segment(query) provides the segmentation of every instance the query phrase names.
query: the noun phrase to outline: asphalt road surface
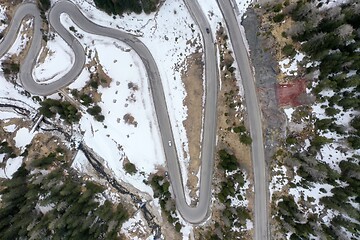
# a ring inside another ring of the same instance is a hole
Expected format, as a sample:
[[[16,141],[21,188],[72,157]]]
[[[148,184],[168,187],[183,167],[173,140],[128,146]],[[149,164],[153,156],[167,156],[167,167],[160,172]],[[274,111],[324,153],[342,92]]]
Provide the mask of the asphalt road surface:
[[[235,56],[243,83],[248,116],[251,137],[253,141],[252,146],[252,156],[254,176],[255,206],[254,204],[255,212],[254,216],[255,220],[254,229],[255,227],[255,240],[264,240],[269,239],[268,212],[267,204],[268,194],[268,186],[266,174],[266,165],[265,161],[263,137],[261,118],[261,114],[257,97],[255,86],[255,81],[246,48],[242,38],[240,28],[232,6],[230,0],[216,0],[221,10],[226,23]]]
[[[20,66],[20,80],[24,88],[33,94],[45,96],[57,92],[75,80],[82,71],[85,61],[85,55],[84,50],[79,42],[60,22],[60,14],[67,13],[77,26],[87,32],[116,39],[125,42],[139,55],[143,62],[147,72],[160,131],[172,187],[178,211],[186,221],[196,224],[205,221],[209,215],[209,209],[211,201],[211,185],[216,138],[216,109],[218,77],[216,58],[216,53],[211,32],[207,33],[205,28],[210,28],[204,15],[196,1],[186,0],[186,4],[200,28],[204,39],[206,71],[206,98],[202,149],[199,203],[196,207],[191,207],[186,203],[182,178],[175,146],[168,146],[168,141],[174,141],[162,84],[159,72],[154,59],[147,47],[136,37],[127,33],[95,24],[85,17],[74,4],[66,1],[60,1],[54,4],[49,13],[49,20],[52,30],[58,33],[73,50],[76,57],[73,66],[65,76],[55,82],[47,84],[39,84],[33,79],[32,72],[41,48],[42,34],[40,30],[42,22],[39,11],[34,3],[25,3],[19,6],[12,20],[5,36],[0,45],[0,56],[4,55],[11,46],[16,38],[22,19],[27,16],[34,16],[34,32],[29,51]]]

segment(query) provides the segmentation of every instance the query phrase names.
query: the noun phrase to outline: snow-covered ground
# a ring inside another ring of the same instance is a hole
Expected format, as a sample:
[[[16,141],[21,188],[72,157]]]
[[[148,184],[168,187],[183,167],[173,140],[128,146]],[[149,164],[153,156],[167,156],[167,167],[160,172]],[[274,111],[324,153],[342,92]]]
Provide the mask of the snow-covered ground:
[[[0,178],[11,178],[12,176],[22,164],[23,157],[21,156],[15,158],[11,158],[7,160],[5,168],[0,168]],[[0,158],[1,160],[1,156],[0,154]]]
[[[146,231],[147,225],[142,216],[142,212],[138,210],[138,212],[122,225],[121,233],[125,234],[129,239],[138,240],[149,240],[154,239],[154,236],[150,234]]]
[[[10,133],[14,132],[17,128],[18,127],[14,124],[10,124],[12,125],[4,126],[3,128],[6,132]]]
[[[94,52],[90,57],[94,57],[95,49],[103,69],[113,80],[109,88],[99,87],[99,92],[102,96],[102,101],[98,104],[102,107],[105,118],[104,123],[96,122],[89,114],[84,114],[80,122],[80,129],[84,132],[83,141],[107,161],[107,165],[114,173],[117,178],[125,181],[142,190],[152,194],[151,188],[142,182],[151,173],[155,171],[158,165],[164,165],[165,161],[160,140],[158,125],[156,121],[149,87],[144,66],[134,51],[124,52],[121,48],[129,48],[125,44],[101,37],[89,36],[83,33],[84,37],[81,42]],[[82,9],[89,7],[88,13],[93,21],[111,27],[127,29],[142,35],[141,40],[145,42],[153,53],[159,67],[164,86],[176,143],[180,157],[180,162],[187,163],[184,154],[189,155],[185,130],[182,123],[186,118],[186,109],[183,105],[183,101],[186,94],[180,75],[181,70],[180,65],[189,53],[194,52],[195,48],[190,46],[186,41],[195,39],[200,45],[200,38],[197,31],[193,32],[190,26],[193,22],[182,1],[174,1],[163,5],[159,13],[147,15],[143,14],[139,16],[132,14],[116,20],[83,1],[77,1]],[[40,82],[48,82],[57,80],[70,68],[73,61],[73,54],[69,47],[55,34],[55,38],[48,41],[47,46],[50,54],[46,57],[44,63],[38,64],[33,73],[36,80]],[[22,148],[31,141],[32,136],[26,128],[21,128],[16,133],[15,140],[17,147]],[[29,37],[19,34],[13,46],[7,55],[20,53],[28,41]],[[81,89],[89,78],[89,72],[85,69],[80,76],[70,87]],[[138,173],[133,176],[125,173],[122,165],[125,158],[136,165]],[[136,126],[124,124],[123,116],[128,113],[132,114],[137,122]],[[6,168],[7,175],[12,174],[14,167],[22,163],[12,158]],[[74,167],[81,168],[84,164],[84,156],[80,155],[74,160]],[[1,90],[1,96],[10,95],[14,97],[11,90],[7,92],[7,82]],[[138,90],[132,90],[127,87],[130,82],[138,85]],[[1,115],[2,119],[18,116],[5,113]],[[21,31],[27,30],[31,26],[22,26]],[[169,27],[168,19],[172,19],[172,27]],[[23,102],[31,102],[28,98]],[[67,27],[74,25],[70,23]],[[195,24],[193,28],[197,30]]]
[[[90,164],[87,160],[85,155],[82,151],[78,151],[76,155],[73,160],[71,167],[77,170],[81,173],[85,173],[84,174],[90,171],[92,168]]]
[[[2,128],[9,134],[15,133],[15,137],[13,139],[15,143],[15,147],[19,149],[22,153],[26,148],[26,145],[30,144],[35,134],[31,133],[29,129],[24,127],[19,129],[14,125],[12,125],[14,124],[6,126]],[[23,156],[18,156],[14,158],[8,158],[4,167],[5,168],[0,168],[0,178],[11,178],[12,176],[21,165],[23,161]],[[5,114],[5,118],[0,119],[5,123],[11,118],[18,118],[22,117],[15,113],[14,114],[14,115],[9,117],[8,112],[3,111],[5,112],[1,112],[1,116],[4,117]],[[2,163],[3,162],[5,158],[5,154],[0,154],[0,163]],[[0,139],[0,143],[4,140]]]
[[[295,56],[292,58],[287,58],[279,62],[281,72],[285,74],[287,76],[296,76],[298,75],[297,70],[298,72],[298,64],[302,61],[305,56],[303,53],[297,52]]]
[[[16,136],[14,138],[15,143],[16,147],[20,149],[21,151],[25,150],[26,145],[30,144],[31,141],[34,136],[34,134],[30,132],[30,129],[23,127],[25,128],[21,128],[16,132]]]
[[[6,11],[6,6],[4,6],[0,5],[0,32],[2,32],[7,26],[7,24],[5,23],[2,23],[7,20],[6,13],[5,15]]]
[[[318,160],[325,162],[331,167],[339,172],[340,168],[337,166],[340,162],[348,157],[350,157],[354,154],[360,154],[360,150],[346,149],[348,150],[344,151],[344,142],[346,142],[345,135],[336,133],[329,130],[320,131],[320,135],[332,140],[333,142],[324,145],[316,156]],[[345,111],[340,107],[334,104],[334,108],[339,110],[339,113],[332,117],[336,118],[335,123],[346,128],[344,129],[349,129],[349,124],[352,118],[351,116],[355,115],[358,113],[352,109]],[[312,106],[315,116],[320,120],[329,118],[325,112],[325,108],[321,105],[328,105],[327,100],[323,103],[317,103]],[[332,96],[333,92],[327,90],[320,92],[320,95],[325,96]]]
[[[327,184],[323,184],[315,183],[317,184],[312,184],[311,187],[307,188],[301,187],[299,186],[295,188],[290,188],[288,193],[294,196],[294,200],[297,204],[300,201],[305,201],[311,203],[312,206],[310,212],[319,214],[322,209],[323,211],[324,207],[324,206],[320,204],[319,203],[320,198],[327,196],[332,196],[331,190],[334,186]]]
[[[180,70],[178,70],[179,64],[184,61],[186,55],[195,50],[186,44],[187,40],[194,39],[201,44],[201,40],[197,27],[192,20],[182,1],[165,2],[156,15],[147,15],[143,14],[137,15],[130,14],[120,18],[116,15],[115,19],[95,9],[93,5],[87,1],[74,0],[91,20],[101,25],[112,27],[128,31],[141,37],[140,38],[149,48],[157,62],[163,83],[171,121],[175,137],[175,142],[179,156],[180,163],[182,163],[182,170],[186,172],[186,165],[190,159],[184,157],[183,151],[189,157],[186,134],[182,123],[186,118],[186,108],[182,105],[186,94],[184,87],[181,81]],[[94,128],[93,133],[89,131],[85,132],[84,141],[107,160],[110,167],[122,179],[131,179],[132,184],[142,188],[142,178],[136,179],[124,174],[121,164],[125,156],[138,167],[142,167],[145,173],[153,172],[156,164],[160,165],[165,163],[163,156],[149,159],[155,153],[145,153],[147,149],[157,149],[162,156],[162,147],[160,141],[151,140],[138,132],[143,132],[147,129],[139,130],[144,124],[141,120],[153,122],[149,127],[154,128],[153,138],[157,138],[158,131],[151,101],[142,94],[138,96],[140,101],[147,105],[147,113],[136,112],[135,118],[138,122],[138,127],[115,124],[115,119],[125,113],[123,109],[119,109],[115,116],[112,112],[115,106],[125,106],[124,100],[115,95],[129,96],[126,87],[116,89],[117,85],[113,84],[109,89],[98,88],[102,95],[102,101],[100,105],[106,114],[108,108],[110,113],[105,116],[105,124],[108,129],[104,129],[102,124],[92,121],[92,117],[82,119],[81,124],[83,130]],[[119,86],[126,86],[128,79],[139,79],[139,77],[127,77],[128,72],[126,62],[130,66],[132,59],[125,60],[123,56],[133,54],[131,58],[136,58],[132,51],[125,53],[120,51],[116,53],[114,46],[118,44],[124,48],[129,48],[121,43],[113,44],[114,40],[106,40],[111,43],[106,45],[101,37],[95,45],[99,56],[100,62],[106,70],[110,77],[119,76],[114,79],[120,82]],[[211,1],[204,1],[200,3],[209,18],[214,34],[217,23],[223,21],[215,0]],[[150,95],[145,77],[143,75],[139,89]],[[117,63],[123,67],[117,75],[110,73]],[[105,140],[102,144],[94,139],[103,139],[108,134],[114,143]],[[184,226],[182,231],[185,237],[189,235],[190,230],[184,222]],[[121,151],[110,151],[111,154],[105,152],[111,149],[116,149],[116,144],[121,144]],[[99,46],[104,46],[108,48],[102,59],[102,52]],[[149,147],[140,152],[137,150],[139,145]],[[79,87],[79,81],[75,81],[70,87]],[[62,17],[62,22],[68,27],[74,24],[68,24]],[[142,63],[137,61],[136,67],[143,68]],[[123,135],[115,136],[117,131],[124,131]],[[129,111],[133,114],[133,106],[129,105]],[[76,29],[85,36],[81,41],[87,38],[86,34]],[[183,181],[187,181],[185,172]],[[91,44],[85,44],[91,48]],[[123,61],[121,65],[118,61]],[[155,158],[159,162],[154,162]]]
[[[186,94],[181,78],[181,68],[180,64],[184,61],[186,56],[195,51],[196,46],[192,47],[188,44],[188,40],[196,40],[198,44],[201,44],[198,28],[194,23],[182,1],[178,0],[164,3],[158,12],[153,14],[127,14],[122,17],[116,16],[115,19],[107,14],[96,9],[91,1],[87,1],[73,0],[82,10],[87,17],[98,24],[127,31],[141,37],[140,40],[144,42],[150,50],[159,68],[169,111],[169,115],[175,139],[175,143],[183,171],[186,171],[186,166],[189,161],[188,157],[188,142],[185,129],[183,123],[187,116],[187,108],[182,104]],[[133,151],[128,147],[127,154],[132,154],[134,159],[138,159],[143,157],[143,151],[138,151],[138,144],[133,144],[136,140],[141,142],[144,147],[153,148],[153,141],[138,137],[138,140],[132,135],[127,141],[132,142],[133,146]],[[153,155],[147,155],[147,161],[148,165],[164,164],[164,158]],[[126,78],[127,70],[122,69],[120,74],[115,76],[124,76],[123,80],[119,79],[120,85],[126,86]],[[139,95],[138,102],[143,101],[146,105],[148,110],[152,105],[151,99],[143,100]],[[153,127],[154,134],[157,129],[156,121],[146,127]],[[156,148],[159,153],[162,152],[162,146],[158,142]],[[109,51],[104,55],[111,56],[117,56],[114,52]],[[146,82],[142,89],[149,95]],[[112,65],[103,64],[109,72],[112,67]],[[143,64],[138,61],[133,67],[133,69]],[[141,115],[139,112],[137,120],[141,121]],[[185,183],[187,174],[183,173]],[[108,98],[112,98],[107,94],[102,95]],[[128,107],[133,115],[135,112]],[[136,164],[137,161],[129,160]],[[147,77],[143,75],[144,81]],[[121,61],[126,65],[125,60]],[[104,104],[100,107],[106,107]]]
[[[26,146],[32,141],[34,134],[30,132],[28,128],[24,127],[20,128],[13,124],[6,125],[11,119],[16,118],[24,118],[15,112],[9,111],[8,113],[6,109],[1,109],[0,119],[4,124],[3,130],[5,131],[5,134],[15,134],[13,139],[15,143],[15,147],[19,149],[22,153],[24,151]],[[3,168],[0,168],[0,178],[11,178],[13,174],[21,165],[23,161],[23,156],[19,156],[12,158],[8,158]],[[0,154],[0,164],[4,161],[6,154]],[[2,78],[0,76],[0,84],[4,83]],[[13,91],[15,97],[17,93]],[[3,96],[0,95],[0,101]],[[3,142],[3,139],[0,139],[0,142]],[[4,93],[0,91],[1,94]]]
[[[341,106],[335,105],[331,107],[339,111],[333,116],[328,116],[324,110],[329,106],[328,98],[334,96],[335,92],[327,89],[320,92],[319,94],[324,100],[320,102],[316,102],[311,105],[312,112],[308,114],[312,116],[312,121],[310,122],[311,117],[307,116],[304,125],[313,125],[317,118],[318,120],[334,118],[334,122],[345,130],[345,134],[339,134],[334,131],[315,129],[315,134],[331,140],[331,143],[324,144],[315,156],[318,161],[326,164],[333,169],[340,173],[339,163],[354,155],[360,155],[360,150],[354,150],[349,147],[346,140],[350,121],[358,112],[351,110],[344,110]],[[285,166],[277,165],[273,171],[272,180],[270,184],[270,192],[271,196],[275,192],[285,191],[285,185],[289,186],[287,193],[293,197],[299,208],[305,215],[314,214],[322,215],[322,222],[326,224],[330,223],[334,216],[342,214],[331,209],[325,209],[324,205],[320,203],[320,198],[333,195],[332,190],[335,186],[325,183],[306,182],[306,186],[301,184],[305,182],[297,173],[297,167],[289,171],[294,173],[293,179],[289,179],[286,173],[289,170]],[[301,62],[304,58],[302,54],[298,52],[292,60],[286,59],[280,62],[281,70],[285,74],[289,76],[297,76],[297,64]],[[296,108],[288,108],[284,110],[289,123],[293,123],[293,114]],[[304,67],[315,67],[319,65],[319,62],[309,62]],[[305,139],[305,146],[302,150],[307,150],[310,145],[310,139]],[[314,75],[315,80],[320,72],[316,71]],[[305,93],[310,94],[312,89],[307,89]],[[345,89],[341,91],[347,90],[351,91],[354,89]],[[315,87],[317,83],[315,82],[312,87]],[[330,4],[336,2],[330,1]],[[284,66],[288,64],[287,68]],[[338,182],[336,184],[342,184]],[[340,2],[339,0],[336,4]]]
[[[23,89],[22,88],[11,83],[5,79],[3,73],[0,73],[0,103],[5,104],[14,105],[29,111],[28,119],[34,117],[36,113],[36,109],[40,106],[38,104],[23,94]],[[22,152],[25,148],[25,146],[31,142],[33,136],[28,128],[19,128],[13,124],[7,125],[10,120],[14,118],[24,119],[24,116],[20,114],[11,107],[2,107],[1,110],[0,119],[4,124],[3,130],[9,135],[14,133],[14,140],[17,148],[19,148]],[[4,55],[0,60],[0,62],[14,54],[17,55],[24,49],[29,39],[29,37],[25,30],[29,29],[32,25],[32,20],[25,20],[20,28],[20,33],[17,37],[14,43],[10,48],[7,54]],[[0,168],[0,178],[11,178],[12,174],[21,166],[23,157],[17,157],[8,159],[4,168]],[[4,19],[4,15],[3,8],[1,8],[0,19]],[[5,155],[0,153],[0,163],[4,160]]]
[[[246,192],[249,188],[250,186],[250,182],[246,173],[247,172],[243,172],[244,180],[244,184],[241,188],[238,182],[235,182],[234,187],[234,188],[237,192],[238,193],[234,196],[236,197],[228,197],[231,201],[230,207],[246,207],[247,209],[249,201],[246,198]],[[240,199],[242,200],[239,200]]]
[[[275,166],[272,171],[272,176],[270,184],[269,183],[270,199],[272,199],[273,192],[278,192],[282,190],[284,186],[286,186],[288,183],[288,179],[286,175],[287,170],[285,166]]]
[[[104,88],[99,85],[98,91],[101,95],[101,100],[98,104],[102,109],[102,114],[106,117],[103,123],[98,122],[90,115],[84,113],[80,121],[80,128],[83,133],[83,142],[103,158],[108,166],[114,173],[117,178],[129,183],[137,188],[147,192],[152,195],[152,191],[150,187],[144,184],[144,176],[139,173],[144,172],[147,176],[156,171],[156,167],[165,164],[165,159],[163,154],[161,141],[157,122],[145,69],[139,57],[132,51],[124,51],[128,46],[116,40],[88,34],[80,29],[76,28],[79,34],[83,36],[80,41],[87,49],[87,61],[91,61],[96,55],[106,74],[113,79],[109,88]],[[84,69],[81,77],[68,87],[71,88],[76,88],[80,90],[86,83],[89,79],[89,72],[94,71],[95,67],[88,68]],[[126,158],[136,166],[139,172],[133,176],[127,174],[123,168],[123,162]],[[67,15],[63,13],[61,20],[65,27],[75,26]],[[125,123],[123,118],[127,114],[131,114],[137,123],[136,126]],[[138,86],[138,91],[128,87],[129,82]]]
[[[297,167],[294,167],[293,171],[295,174],[293,179],[289,179],[289,176],[287,174],[287,168],[284,166],[275,166],[272,171],[272,177],[269,188],[270,192],[270,199],[273,201],[278,202],[278,199],[273,199],[273,194],[276,193],[284,194],[284,190],[288,194],[294,197],[294,200],[297,204],[300,210],[303,210],[306,214],[312,213],[321,214],[324,209],[323,205],[319,204],[320,198],[327,196],[332,196],[331,190],[333,186],[328,184],[312,183],[308,184],[306,187],[299,185],[303,178],[297,175]],[[309,203],[304,205],[299,202],[305,202]],[[291,187],[295,185],[297,187]]]
[[[182,123],[186,118],[186,109],[183,105],[183,101],[186,94],[181,79],[180,72],[177,68],[180,64],[190,52],[194,51],[194,48],[188,45],[187,41],[196,38],[200,44],[197,27],[193,22],[182,1],[165,2],[158,13],[154,14],[142,14],[138,15],[134,14],[125,15],[121,18],[117,16],[114,18],[96,9],[91,1],[74,0],[83,11],[87,17],[98,24],[127,31],[142,37],[140,39],[149,47],[159,67],[170,112],[169,114],[176,139],[175,141],[181,161],[179,162],[188,162],[183,152],[188,156],[188,150],[186,133]],[[192,29],[196,30],[193,33]],[[161,46],[161,51],[158,47]]]
[[[48,83],[53,82],[59,79],[63,76],[69,71],[75,60],[75,56],[74,53],[64,40],[55,32],[52,39],[51,37],[47,42],[46,47],[42,48],[41,52],[45,51],[47,53],[45,58],[41,63],[39,58],[33,70],[33,76],[36,81],[42,83]]]
[[[348,0],[316,0],[315,3],[316,3],[315,5],[322,3],[320,4],[322,4],[321,9],[324,10],[335,7],[343,3],[348,2]]]

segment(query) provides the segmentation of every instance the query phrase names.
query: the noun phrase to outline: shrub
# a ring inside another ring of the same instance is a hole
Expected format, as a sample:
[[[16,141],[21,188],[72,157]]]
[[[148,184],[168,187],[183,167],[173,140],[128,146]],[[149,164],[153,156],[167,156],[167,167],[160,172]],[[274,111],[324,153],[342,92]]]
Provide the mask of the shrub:
[[[77,108],[70,103],[66,101],[60,101],[52,99],[46,99],[40,103],[41,107],[39,109],[40,113],[49,118],[53,117],[58,113],[62,119],[63,119],[68,123],[78,122],[80,120],[81,114],[82,113],[78,112]]]
[[[289,57],[294,57],[296,53],[294,46],[291,44],[286,44],[282,49],[283,54]]]
[[[69,29],[71,31],[75,33],[77,32],[77,31],[74,26],[70,26]]]
[[[2,142],[0,145],[0,154],[9,154],[9,155],[13,153],[13,151],[12,147],[8,145],[8,142],[4,141],[6,142]]]
[[[332,140],[322,136],[317,135],[317,136],[314,137],[311,143],[312,146],[316,148],[314,149],[320,150],[320,149],[324,144],[331,143],[332,141]]]
[[[49,9],[51,5],[51,4],[50,0],[38,0],[37,3],[38,7],[40,10],[45,11],[49,10]]]
[[[90,115],[94,116],[99,115],[100,112],[101,114],[101,110],[102,110],[100,106],[96,105],[93,107],[91,107],[87,109],[87,111]]]
[[[156,11],[156,8],[159,1],[157,0],[141,0],[142,5],[144,12],[148,14],[152,12]]]
[[[48,156],[38,159],[34,159],[31,163],[31,164],[33,167],[44,168],[48,166],[55,160],[56,160],[56,155],[55,153],[52,153],[48,154]]]
[[[330,125],[332,124],[333,120],[329,118],[325,119],[321,119],[316,121],[315,124],[316,129],[321,130],[325,130],[329,129]]]
[[[124,166],[125,171],[130,174],[132,175],[136,173],[137,171],[136,166],[133,164],[129,162],[127,162]]]
[[[252,140],[249,134],[241,134],[240,136],[240,140],[243,144],[247,145],[251,145],[252,141]]]
[[[350,125],[356,130],[356,134],[359,135],[360,135],[360,115],[359,115],[355,117],[350,121]]]
[[[11,63],[10,65],[10,69],[12,73],[18,73],[20,69],[20,64],[18,63]]]
[[[93,102],[92,98],[88,95],[86,94],[82,94],[80,97],[81,102],[84,106],[88,106]]]
[[[143,9],[145,13],[149,13],[155,11],[158,3],[160,1],[156,0],[130,0],[124,1],[104,0],[94,0],[95,5],[99,8],[102,9],[109,14],[122,14],[125,12],[131,12],[131,11],[139,14],[140,13],[141,13]]]
[[[175,226],[175,230],[178,232],[180,232],[182,227],[180,223],[178,222],[176,222]]]
[[[280,12],[281,11],[283,7],[281,3],[280,3],[276,5],[275,5],[273,9],[274,12]]]
[[[78,90],[77,89],[73,89],[72,91],[71,89],[71,94],[76,98],[78,98],[79,94]]]
[[[95,89],[98,89],[99,83],[95,80],[93,80],[90,82],[90,86]]]
[[[239,126],[235,127],[234,126],[233,131],[236,133],[241,133],[246,132],[246,129],[244,125]]]
[[[223,149],[218,152],[220,159],[220,166],[225,170],[232,171],[237,169],[238,167],[238,162],[235,156],[231,154],[230,154],[224,149]]]
[[[4,61],[2,64],[2,69],[5,75],[12,74],[17,74],[20,70],[20,64],[15,62]]]
[[[333,116],[339,113],[340,111],[341,110],[331,107],[329,107],[325,109],[325,112],[327,116]]]
[[[95,120],[100,121],[98,122],[103,122],[105,118],[104,115],[98,115],[94,116]]]
[[[285,15],[282,13],[280,13],[278,14],[273,17],[273,21],[277,23],[281,22],[285,19]]]
[[[289,145],[292,145],[297,143],[297,141],[296,137],[290,136],[289,135],[286,139],[286,143]]]
[[[347,138],[348,142],[353,149],[360,149],[360,137],[356,136],[351,136]]]

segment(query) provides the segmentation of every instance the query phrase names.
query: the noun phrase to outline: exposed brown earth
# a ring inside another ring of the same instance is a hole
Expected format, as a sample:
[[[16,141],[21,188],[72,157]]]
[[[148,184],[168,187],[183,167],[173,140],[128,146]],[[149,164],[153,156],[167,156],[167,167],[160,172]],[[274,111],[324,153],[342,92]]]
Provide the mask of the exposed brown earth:
[[[95,54],[95,56],[92,60],[86,67],[91,68],[89,67],[94,66],[96,67],[96,72],[94,73],[94,77],[96,81],[97,80],[101,86],[105,88],[110,87],[110,82],[111,84],[112,80],[107,74],[104,70],[100,62],[97,51]]]
[[[190,160],[188,168],[188,180],[187,185],[190,190],[190,197],[193,199],[197,197],[196,191],[197,191],[198,180],[197,174],[201,165],[200,154],[201,149],[200,140],[202,124],[202,120],[203,104],[202,100],[203,92],[203,70],[202,53],[197,51],[186,58],[185,62],[187,69],[182,71],[182,78],[187,94],[184,100],[184,105],[187,106],[187,119],[183,123],[185,127],[187,135],[189,147]]]
[[[305,79],[298,79],[290,82],[286,84],[277,84],[277,91],[278,101],[280,106],[285,107],[289,106],[294,107],[300,106],[304,102],[302,98],[306,93],[306,87],[307,83]]]
[[[32,141],[32,145],[28,150],[28,154],[27,159],[31,160],[41,158],[47,156],[48,154],[61,151],[64,157],[66,162],[70,161],[74,153],[73,151],[69,150],[69,149],[63,142],[60,138],[50,133],[39,133],[34,136],[34,137]]]
[[[124,115],[123,118],[123,119],[125,122],[126,123],[130,125],[134,125],[132,126],[137,127],[137,123],[138,124],[134,117],[129,113],[128,113]]]

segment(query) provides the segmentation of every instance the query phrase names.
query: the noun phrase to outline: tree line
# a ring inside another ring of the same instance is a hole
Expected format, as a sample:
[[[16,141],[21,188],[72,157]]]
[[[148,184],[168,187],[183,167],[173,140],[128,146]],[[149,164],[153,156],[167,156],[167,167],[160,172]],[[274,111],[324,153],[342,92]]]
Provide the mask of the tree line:
[[[221,173],[221,177],[223,180],[219,183],[219,187],[216,195],[221,205],[219,213],[221,214],[220,221],[216,220],[214,226],[203,233],[201,233],[198,239],[209,239],[213,240],[230,239],[241,239],[245,237],[241,231],[234,231],[233,228],[241,229],[245,227],[247,219],[251,218],[249,211],[246,207],[240,206],[232,206],[232,202],[231,197],[241,201],[243,197],[240,192],[240,188],[244,186],[245,181],[243,172],[239,169],[239,161],[234,155],[225,149],[218,150],[219,161],[218,166]]]
[[[156,10],[159,3],[159,0],[94,0],[95,6],[103,10],[107,13],[109,14],[120,15],[127,12],[134,12],[138,14],[142,12],[143,11],[148,14],[155,11]]]
[[[11,179],[0,179],[1,187],[0,194],[1,198],[0,211],[0,239],[120,239],[119,233],[122,225],[128,218],[128,212],[122,203],[115,204],[103,194],[105,188],[91,181],[84,180],[66,164],[62,156],[57,153],[51,153],[44,157],[35,159],[26,165],[24,164],[14,173]]]

